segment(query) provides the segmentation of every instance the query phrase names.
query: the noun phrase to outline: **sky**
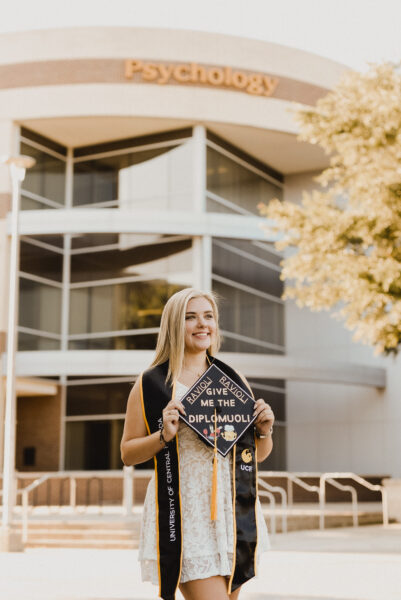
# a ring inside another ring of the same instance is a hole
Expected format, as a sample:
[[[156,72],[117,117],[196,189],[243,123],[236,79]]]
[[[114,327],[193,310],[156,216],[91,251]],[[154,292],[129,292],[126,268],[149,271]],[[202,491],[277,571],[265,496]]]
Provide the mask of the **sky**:
[[[387,61],[398,62],[401,57],[401,0],[191,0],[70,0],[63,2],[52,0],[13,0],[2,13],[0,32],[18,31],[59,27],[98,26],[119,26],[156,27],[206,31],[248,37],[286,45],[318,54],[359,70],[366,70],[369,63]]]

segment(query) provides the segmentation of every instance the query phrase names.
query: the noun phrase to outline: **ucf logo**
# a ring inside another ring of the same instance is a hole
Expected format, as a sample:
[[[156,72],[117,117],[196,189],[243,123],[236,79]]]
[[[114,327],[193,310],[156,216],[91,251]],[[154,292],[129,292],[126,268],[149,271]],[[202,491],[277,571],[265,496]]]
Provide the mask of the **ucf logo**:
[[[242,461],[246,464],[241,464],[241,470],[250,472],[253,470],[253,466],[247,463],[253,462],[252,461],[252,454],[249,449],[244,449],[241,454]]]

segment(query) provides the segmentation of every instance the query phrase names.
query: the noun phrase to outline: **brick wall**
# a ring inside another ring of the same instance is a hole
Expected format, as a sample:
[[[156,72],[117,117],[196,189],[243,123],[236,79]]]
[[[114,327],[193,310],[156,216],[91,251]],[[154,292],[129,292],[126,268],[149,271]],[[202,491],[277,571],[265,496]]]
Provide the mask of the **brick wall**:
[[[19,397],[17,403],[17,426],[16,449],[16,470],[21,471],[54,471],[59,469],[60,443],[60,431],[61,405],[60,392],[55,396],[31,397]],[[24,448],[35,448],[35,464],[29,466],[24,463]]]

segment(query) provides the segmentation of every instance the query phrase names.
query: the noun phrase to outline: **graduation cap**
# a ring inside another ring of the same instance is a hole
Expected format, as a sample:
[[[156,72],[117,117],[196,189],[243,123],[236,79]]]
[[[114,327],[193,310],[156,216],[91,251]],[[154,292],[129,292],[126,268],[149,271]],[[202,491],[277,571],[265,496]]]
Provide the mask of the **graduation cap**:
[[[185,416],[180,413],[180,418],[191,428],[195,431],[206,444],[211,446],[224,457],[252,424],[256,418],[253,414],[255,401],[252,396],[236,383],[218,367],[212,364],[194,384],[181,399],[186,412]]]

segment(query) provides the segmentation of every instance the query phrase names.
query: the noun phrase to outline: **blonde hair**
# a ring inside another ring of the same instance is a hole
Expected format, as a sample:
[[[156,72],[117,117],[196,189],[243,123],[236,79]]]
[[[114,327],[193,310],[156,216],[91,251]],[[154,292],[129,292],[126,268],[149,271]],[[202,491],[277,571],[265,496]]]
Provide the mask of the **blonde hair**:
[[[181,370],[184,357],[185,343],[185,316],[188,303],[191,299],[203,297],[210,302],[213,312],[216,324],[216,334],[208,351],[213,355],[219,350],[221,342],[218,321],[218,309],[216,296],[211,292],[207,292],[191,288],[186,288],[171,296],[164,307],[162,315],[154,359],[151,366],[155,366],[169,360],[169,366],[166,381],[174,382],[177,378]]]

